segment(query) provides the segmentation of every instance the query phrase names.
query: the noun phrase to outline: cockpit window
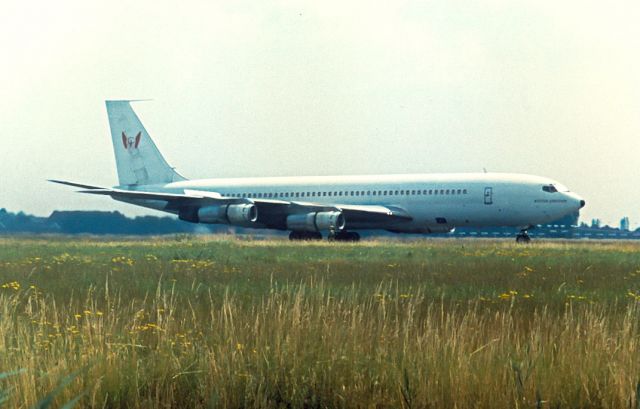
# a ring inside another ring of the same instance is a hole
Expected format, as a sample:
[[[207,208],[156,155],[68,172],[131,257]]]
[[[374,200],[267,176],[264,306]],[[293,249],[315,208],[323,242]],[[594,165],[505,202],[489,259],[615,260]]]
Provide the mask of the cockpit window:
[[[542,188],[543,191],[551,193],[560,192],[569,192],[569,189],[565,186],[561,184],[556,183],[552,183],[554,184],[544,185]]]

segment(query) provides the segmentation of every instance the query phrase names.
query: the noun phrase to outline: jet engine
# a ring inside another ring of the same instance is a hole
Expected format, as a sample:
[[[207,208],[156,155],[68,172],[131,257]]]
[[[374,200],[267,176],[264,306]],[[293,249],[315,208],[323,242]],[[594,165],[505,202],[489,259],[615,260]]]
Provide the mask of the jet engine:
[[[345,226],[345,218],[341,211],[330,211],[328,212],[313,212],[302,214],[289,215],[286,220],[287,229],[297,231],[306,231],[315,232],[332,229],[339,231],[343,230]]]
[[[178,217],[182,220],[198,223],[221,224],[229,224],[243,226],[250,226],[257,221],[258,214],[257,207],[253,204],[234,204],[230,205],[214,205],[197,208],[191,208],[181,209]]]

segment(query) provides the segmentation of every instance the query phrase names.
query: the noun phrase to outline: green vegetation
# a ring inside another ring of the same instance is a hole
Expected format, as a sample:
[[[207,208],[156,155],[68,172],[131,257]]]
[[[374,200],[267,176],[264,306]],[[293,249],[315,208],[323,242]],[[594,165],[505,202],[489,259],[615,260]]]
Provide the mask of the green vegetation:
[[[522,247],[508,241],[432,240],[410,242],[302,243],[178,237],[149,240],[39,239],[0,239],[0,374],[0,394],[9,406],[32,407],[49,395],[58,406],[72,401],[83,407],[365,408],[387,408],[640,407],[640,244],[632,242],[542,242]]]

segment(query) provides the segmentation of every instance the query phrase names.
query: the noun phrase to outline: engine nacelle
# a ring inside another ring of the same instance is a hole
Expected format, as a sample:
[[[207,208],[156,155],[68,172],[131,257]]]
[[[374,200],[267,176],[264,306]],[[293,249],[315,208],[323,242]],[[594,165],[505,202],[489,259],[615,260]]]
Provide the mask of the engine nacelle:
[[[345,226],[345,219],[343,213],[335,210],[330,212],[315,212],[300,214],[289,215],[286,220],[287,229],[297,231],[306,231],[315,232],[332,229],[339,231],[343,230]]]
[[[228,224],[244,226],[250,226],[257,221],[258,214],[257,207],[253,204],[233,204],[231,205],[215,205],[198,208],[190,208],[182,209],[179,214],[179,219],[197,223],[222,224]]]
[[[254,224],[257,220],[258,216],[258,212],[257,207],[253,204],[241,204],[237,205],[231,205],[227,206],[226,216],[230,224],[247,225]]]

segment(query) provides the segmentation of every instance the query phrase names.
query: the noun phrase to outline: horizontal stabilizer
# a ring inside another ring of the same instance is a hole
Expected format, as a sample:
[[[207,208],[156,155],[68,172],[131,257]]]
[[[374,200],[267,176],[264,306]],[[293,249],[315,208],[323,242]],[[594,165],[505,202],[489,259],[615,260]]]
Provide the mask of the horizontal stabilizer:
[[[78,183],[59,180],[48,180],[49,182],[56,183],[79,188],[93,190],[100,189],[104,189],[103,187],[81,184]]]

